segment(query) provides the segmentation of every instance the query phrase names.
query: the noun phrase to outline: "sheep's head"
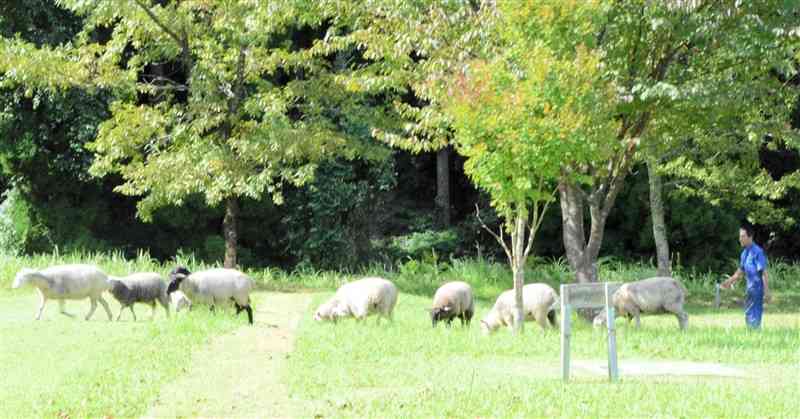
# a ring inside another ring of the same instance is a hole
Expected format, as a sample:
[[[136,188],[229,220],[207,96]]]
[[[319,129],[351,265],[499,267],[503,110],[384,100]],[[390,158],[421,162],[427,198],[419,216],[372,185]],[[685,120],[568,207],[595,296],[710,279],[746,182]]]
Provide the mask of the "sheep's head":
[[[125,288],[126,288],[125,284],[120,280],[118,278],[110,277],[108,281],[109,288],[112,294],[114,294],[118,293]]]
[[[178,290],[183,280],[188,277],[191,273],[186,267],[180,266],[175,268],[171,271],[169,275],[170,281],[167,288],[167,294],[170,294]]]
[[[430,310],[430,314],[433,327],[436,327],[437,322],[440,321],[449,319],[453,317],[453,312],[452,307],[448,305],[443,307],[436,307]]]
[[[16,275],[11,288],[18,288],[28,283],[33,275],[36,271],[32,269],[26,268],[22,268]]]
[[[596,330],[607,325],[607,319],[606,310],[602,310],[594,317],[593,322],[593,326]]]
[[[488,335],[495,331],[500,325],[497,315],[494,311],[490,311],[480,322],[481,331],[483,335]]]
[[[314,315],[314,321],[331,321],[336,322],[339,318],[346,317],[348,314],[347,308],[336,299],[332,299],[319,306]]]

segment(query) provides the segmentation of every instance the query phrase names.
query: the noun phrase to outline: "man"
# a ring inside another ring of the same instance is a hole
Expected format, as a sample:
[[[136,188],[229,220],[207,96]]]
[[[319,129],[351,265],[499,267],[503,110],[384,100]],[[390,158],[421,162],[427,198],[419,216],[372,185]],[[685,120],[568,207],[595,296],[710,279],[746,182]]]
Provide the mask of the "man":
[[[767,259],[762,248],[753,242],[753,229],[752,225],[744,224],[739,231],[739,241],[743,249],[741,254],[739,267],[734,275],[730,276],[721,284],[721,288],[728,289],[744,275],[746,279],[746,289],[745,316],[748,327],[755,329],[760,328],[764,301],[769,301],[771,297],[768,284],[767,265]]]

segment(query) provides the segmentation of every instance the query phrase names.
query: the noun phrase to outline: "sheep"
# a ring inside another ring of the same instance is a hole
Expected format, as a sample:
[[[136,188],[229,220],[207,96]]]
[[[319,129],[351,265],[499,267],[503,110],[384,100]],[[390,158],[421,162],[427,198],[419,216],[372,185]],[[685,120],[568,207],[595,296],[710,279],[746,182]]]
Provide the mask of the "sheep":
[[[618,316],[628,316],[628,323],[635,317],[635,327],[640,328],[640,313],[658,313],[667,312],[675,314],[678,320],[680,329],[685,330],[688,323],[688,315],[683,308],[687,292],[686,288],[678,281],[670,277],[653,277],[634,282],[624,284],[612,295],[612,302]],[[602,327],[607,323],[606,312],[605,309],[594,318],[593,323],[595,327]]]
[[[171,303],[175,305],[175,309],[176,313],[181,311],[183,308],[191,309],[191,302],[182,291],[176,291],[171,294]]]
[[[116,320],[119,321],[125,308],[129,308],[136,322],[136,316],[133,307],[135,303],[146,303],[152,306],[152,314],[151,319],[155,318],[156,306],[156,301],[165,309],[167,317],[169,317],[169,299],[166,292],[167,285],[159,273],[147,272],[144,273],[135,273],[122,278],[110,276],[109,282],[111,286],[110,292],[121,305],[119,313]]]
[[[398,294],[396,286],[390,281],[379,277],[369,277],[341,285],[333,297],[318,308],[314,315],[316,321],[327,320],[337,322],[339,318],[354,316],[359,322],[372,314],[377,314],[379,323],[381,316],[393,321],[393,310],[396,304]]]
[[[534,320],[546,331],[548,320],[553,328],[557,327],[556,318],[556,309],[560,301],[559,297],[553,288],[546,284],[540,283],[531,283],[523,286],[523,309],[524,321]],[[483,334],[488,334],[503,326],[507,326],[509,330],[513,330],[513,317],[515,301],[515,291],[511,289],[504,292],[498,297],[493,307],[480,323]]]
[[[432,308],[430,310],[430,315],[433,327],[436,327],[438,321],[446,321],[447,328],[451,326],[452,320],[456,317],[460,318],[462,326],[469,326],[471,319],[474,314],[474,301],[472,289],[468,283],[460,281],[452,281],[444,284],[438,288],[434,296]]]
[[[89,298],[91,303],[91,308],[85,318],[87,322],[92,316],[96,309],[98,301],[103,306],[110,321],[112,318],[112,314],[107,303],[103,298],[102,293],[110,288],[107,275],[96,266],[80,264],[54,266],[39,271],[26,268],[20,270],[13,281],[12,288],[17,288],[29,284],[37,288],[41,298],[40,306],[35,320],[40,320],[46,303],[48,299],[59,300],[60,313],[73,318],[73,315],[65,311],[65,300],[71,300]]]
[[[238,270],[223,268],[218,268],[192,273],[187,268],[180,266],[171,271],[169,284],[167,288],[167,293],[172,294],[180,289],[194,304],[208,304],[213,312],[216,304],[225,304],[233,300],[237,316],[242,310],[247,312],[249,324],[253,325],[253,315],[249,295],[254,286],[253,280]]]

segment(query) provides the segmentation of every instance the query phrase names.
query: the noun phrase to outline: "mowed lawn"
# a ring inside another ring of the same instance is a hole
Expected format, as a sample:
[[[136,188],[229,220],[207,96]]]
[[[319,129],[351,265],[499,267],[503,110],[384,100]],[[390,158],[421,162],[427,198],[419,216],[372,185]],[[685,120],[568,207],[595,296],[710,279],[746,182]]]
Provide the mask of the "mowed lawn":
[[[125,313],[121,322],[109,322],[104,310],[99,306],[91,321],[82,320],[89,308],[88,300],[67,302],[67,311],[77,316],[73,319],[59,314],[57,301],[49,301],[41,322],[33,320],[39,303],[35,290],[27,289],[22,292],[0,294],[0,417],[130,417],[145,413],[159,393],[161,386],[183,373],[191,360],[192,351],[216,335],[230,331],[244,324],[241,317],[237,320],[233,316],[211,315],[205,310],[195,310],[191,313],[182,312],[168,320],[162,308],[158,307],[155,321],[149,321],[151,309],[141,304],[136,307],[138,322],[133,322],[129,312]],[[106,296],[115,318],[119,307],[110,296]]]
[[[476,318],[470,328],[432,329],[424,308],[430,304],[429,298],[401,293],[394,323],[377,326],[372,318],[365,325],[347,321],[336,325],[315,323],[308,315],[300,325],[296,348],[283,375],[293,397],[302,408],[304,417],[533,417],[554,416],[581,417],[798,417],[800,408],[800,316],[795,312],[771,313],[768,306],[762,332],[747,332],[740,309],[713,310],[690,305],[690,330],[680,333],[675,316],[643,317],[641,330],[628,327],[624,319],[617,320],[619,363],[649,361],[689,361],[719,364],[743,373],[744,377],[650,375],[622,376],[619,383],[609,384],[606,377],[575,368],[571,383],[563,384],[560,378],[560,334],[554,330],[543,333],[535,324],[527,323],[523,336],[516,337],[503,330],[489,337],[480,335],[478,320],[490,309],[491,301],[479,301]],[[572,360],[594,360],[603,365],[606,353],[606,334],[574,319]],[[312,304],[312,309],[330,295],[319,295]]]
[[[489,337],[481,336],[478,324],[506,283],[507,272],[491,264],[454,262],[445,276],[470,280],[479,298],[476,317],[470,328],[431,328],[427,310],[432,292],[443,279],[421,272],[387,274],[404,291],[400,296],[393,323],[377,325],[372,317],[363,325],[349,320],[336,325],[315,323],[310,315],[346,277],[340,274],[253,272],[261,288],[307,287],[329,290],[316,294],[299,324],[293,352],[281,364],[279,391],[262,391],[259,400],[273,400],[279,392],[300,417],[674,417],[798,417],[800,405],[800,294],[790,281],[796,275],[776,275],[778,305],[767,305],[763,331],[747,332],[740,308],[710,309],[707,286],[690,287],[689,331],[680,333],[674,316],[643,317],[640,331],[626,325],[624,319],[617,322],[620,366],[654,362],[701,362],[734,368],[742,377],[623,374],[620,383],[609,384],[603,374],[579,368],[581,361],[603,366],[606,352],[606,335],[575,318],[572,354],[576,367],[570,384],[561,383],[559,367],[560,335],[555,329],[545,333],[529,322],[523,335],[515,338],[504,329]],[[155,321],[149,321],[150,307],[137,305],[138,323],[126,311],[121,322],[110,322],[100,306],[90,322],[82,320],[89,308],[88,300],[67,302],[67,309],[75,318],[59,315],[57,301],[49,302],[42,321],[33,321],[39,301],[35,289],[10,290],[10,282],[20,267],[80,262],[95,263],[114,275],[140,271],[166,272],[170,269],[143,257],[127,262],[115,256],[69,255],[33,258],[0,257],[0,369],[0,417],[134,417],[149,413],[163,389],[191,372],[192,355],[205,348],[216,337],[246,326],[243,316],[209,314],[205,309],[166,318],[160,307]],[[269,299],[260,294],[253,304],[264,312],[255,327],[274,327]],[[184,399],[211,388],[220,382],[210,378],[193,389],[187,387]],[[646,277],[647,273],[633,269],[621,270],[613,280]],[[114,317],[120,307],[107,295]],[[169,400],[159,400],[162,411],[169,411]],[[256,380],[266,372],[254,370],[249,380]],[[199,270],[205,268],[189,261],[180,261]],[[727,306],[736,293],[725,296]],[[259,415],[271,417],[269,409]]]

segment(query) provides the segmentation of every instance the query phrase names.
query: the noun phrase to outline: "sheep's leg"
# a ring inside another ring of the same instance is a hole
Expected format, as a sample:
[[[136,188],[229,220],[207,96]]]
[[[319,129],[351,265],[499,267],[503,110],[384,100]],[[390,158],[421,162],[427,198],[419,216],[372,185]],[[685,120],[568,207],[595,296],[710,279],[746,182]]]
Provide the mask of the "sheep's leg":
[[[688,325],[688,315],[685,311],[681,311],[677,313],[676,312],[677,319],[678,317],[679,326],[681,330],[686,330],[686,329]]]
[[[554,310],[549,310],[547,314],[547,318],[552,328],[556,329],[558,328],[557,315],[556,311]]]
[[[250,325],[253,325],[254,324],[253,317],[253,311],[250,305],[248,304],[244,306],[244,310],[246,310],[248,317],[248,321]]]
[[[112,320],[112,313],[107,303],[104,299],[102,295],[98,295],[97,299],[103,307],[107,314],[109,322],[110,321]]]
[[[40,306],[37,313],[36,320],[40,320],[47,300],[47,298],[44,294],[40,292]]]
[[[85,319],[87,322],[91,318],[97,307],[97,300],[94,298],[90,298],[90,302],[91,306],[90,305],[90,310],[86,316]]]
[[[161,305],[165,310],[167,318],[171,317],[170,316],[169,304],[169,300],[167,299],[160,299],[159,301]]]
[[[668,305],[663,308],[667,311],[675,314],[678,320],[680,329],[685,330],[687,326],[688,322],[688,314],[683,310],[682,305]]]
[[[640,314],[641,313],[638,312],[634,313],[635,324],[635,328],[638,329],[640,328]]]
[[[507,327],[509,331],[513,333],[514,331],[514,319],[512,315],[508,314],[508,315],[503,317],[503,321]]]
[[[138,320],[135,314],[134,308],[134,304],[131,304],[129,307],[130,310],[133,316],[134,320],[134,321],[138,321]]]
[[[60,313],[66,316],[70,317],[74,317],[74,315],[70,313],[66,312],[65,307],[65,302],[62,298],[62,300],[59,300]]]
[[[467,311],[462,319],[463,321],[464,319],[467,327],[469,326],[471,322],[471,318],[473,317],[474,313],[471,311]]]
[[[151,320],[152,322],[155,318],[156,314],[156,303],[157,302],[153,301],[151,303]]]
[[[535,313],[534,317],[537,323],[539,324],[543,331],[546,331],[547,327],[547,314],[548,313],[539,311]]]
[[[118,315],[116,319],[116,321],[120,321],[121,319],[122,314],[126,306],[122,305],[121,306]]]

